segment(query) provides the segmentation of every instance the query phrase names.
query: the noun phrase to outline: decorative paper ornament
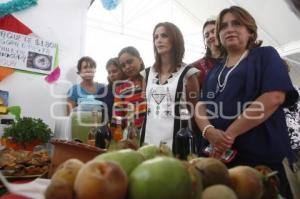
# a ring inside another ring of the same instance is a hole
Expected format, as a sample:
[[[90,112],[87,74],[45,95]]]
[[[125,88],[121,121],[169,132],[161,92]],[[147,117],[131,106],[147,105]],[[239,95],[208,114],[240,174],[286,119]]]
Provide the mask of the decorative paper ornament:
[[[8,76],[13,73],[14,73],[15,69],[11,68],[4,67],[0,66],[0,81],[1,81]]]
[[[23,10],[27,8],[32,6],[37,5],[37,0],[12,0],[5,3],[0,3],[0,17],[17,11]]]
[[[8,112],[15,116],[15,117],[17,120],[21,118],[20,117],[22,110],[20,106],[10,106],[12,107],[8,107]]]
[[[28,35],[32,33],[31,29],[29,28],[24,24],[12,15],[8,14],[3,17],[0,17],[0,29],[4,30],[18,33],[26,35]],[[9,68],[0,66],[0,81],[1,81],[5,78],[11,74],[16,70],[12,68]],[[2,4],[0,4],[0,14],[2,7],[1,9]]]
[[[60,75],[60,68],[58,67],[56,67],[50,74],[45,77],[45,79],[48,83],[52,83],[59,79]]]
[[[121,0],[101,0],[103,7],[108,10],[112,10],[116,8],[119,4]]]

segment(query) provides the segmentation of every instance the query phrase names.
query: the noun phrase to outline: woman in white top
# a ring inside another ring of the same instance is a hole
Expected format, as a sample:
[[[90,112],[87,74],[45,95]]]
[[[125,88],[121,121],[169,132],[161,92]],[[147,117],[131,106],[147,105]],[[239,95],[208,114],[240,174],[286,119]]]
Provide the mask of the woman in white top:
[[[162,142],[164,142],[174,150],[174,137],[177,131],[181,128],[180,113],[183,110],[188,110],[193,111],[198,97],[199,89],[197,76],[198,70],[195,68],[188,66],[182,62],[185,50],[183,36],[181,32],[177,26],[169,22],[163,22],[156,25],[153,32],[153,42],[154,46],[155,62],[152,67],[148,68],[141,73],[145,78],[146,85],[145,89],[147,102],[147,112],[141,135],[141,143],[145,143],[158,145]],[[194,114],[190,111],[190,115]]]

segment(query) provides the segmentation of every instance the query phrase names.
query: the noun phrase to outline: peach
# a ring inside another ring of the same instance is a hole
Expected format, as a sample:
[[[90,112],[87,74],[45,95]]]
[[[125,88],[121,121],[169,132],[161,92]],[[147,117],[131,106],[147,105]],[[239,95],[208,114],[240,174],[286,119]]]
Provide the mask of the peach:
[[[221,199],[219,198],[226,199],[238,199],[235,193],[232,189],[225,185],[217,184],[218,185],[213,185],[206,188],[202,193],[201,199]]]
[[[203,182],[203,187],[205,188],[209,186],[217,184],[230,185],[229,173],[227,168],[225,164],[219,160],[214,158],[198,158],[190,160],[190,163],[195,166],[198,171],[202,174]]]
[[[229,170],[229,175],[231,183],[232,188],[236,193],[239,199],[259,199],[263,196],[263,192],[264,190],[262,181],[259,172],[255,169],[251,167],[247,166],[237,166],[230,169]]]
[[[61,199],[59,198],[68,199],[72,199],[73,197],[73,192],[74,194],[73,188],[76,177],[79,171],[84,164],[84,163],[77,159],[69,159],[60,165],[55,172],[51,178],[51,182],[49,186],[47,188],[45,193],[45,197],[48,199],[54,198]]]
[[[118,164],[113,162],[105,161],[100,162],[92,160],[85,165],[79,172],[76,178],[74,187],[77,199],[93,199],[101,197],[101,199],[123,199],[127,193],[128,181],[126,173],[123,170]]]

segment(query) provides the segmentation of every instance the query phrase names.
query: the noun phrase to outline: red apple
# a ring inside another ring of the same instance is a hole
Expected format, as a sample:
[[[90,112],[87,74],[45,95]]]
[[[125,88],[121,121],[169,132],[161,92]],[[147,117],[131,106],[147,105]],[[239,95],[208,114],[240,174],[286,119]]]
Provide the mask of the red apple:
[[[74,187],[77,199],[93,199],[101,197],[101,199],[123,199],[127,192],[128,181],[127,176],[121,167],[117,163],[106,161],[99,162],[95,161],[90,161],[80,170],[76,178]]]
[[[279,187],[280,183],[279,178],[277,174],[279,172],[275,171],[272,171],[272,169],[264,165],[258,165],[254,167],[261,175],[264,187],[264,193],[261,199],[263,199],[276,198],[279,193]]]

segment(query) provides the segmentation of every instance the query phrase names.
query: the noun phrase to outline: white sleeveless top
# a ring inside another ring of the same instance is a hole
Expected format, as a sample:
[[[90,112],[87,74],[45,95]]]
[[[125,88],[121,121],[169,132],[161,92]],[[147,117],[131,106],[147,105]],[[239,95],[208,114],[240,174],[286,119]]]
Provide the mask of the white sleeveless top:
[[[145,136],[144,143],[153,144],[159,146],[160,142],[165,142],[171,149],[172,147],[174,128],[175,104],[176,91],[178,84],[179,79],[181,75],[184,70],[186,65],[182,65],[180,69],[173,73],[171,77],[167,80],[167,83],[162,85],[157,83],[159,81],[157,73],[152,66],[149,72],[146,91],[147,107],[147,119],[145,129]],[[192,75],[197,73],[198,69],[194,68],[190,68],[185,75],[183,79],[183,92],[181,97],[180,102],[186,102],[186,95],[185,97],[186,90],[185,86],[188,78]]]

